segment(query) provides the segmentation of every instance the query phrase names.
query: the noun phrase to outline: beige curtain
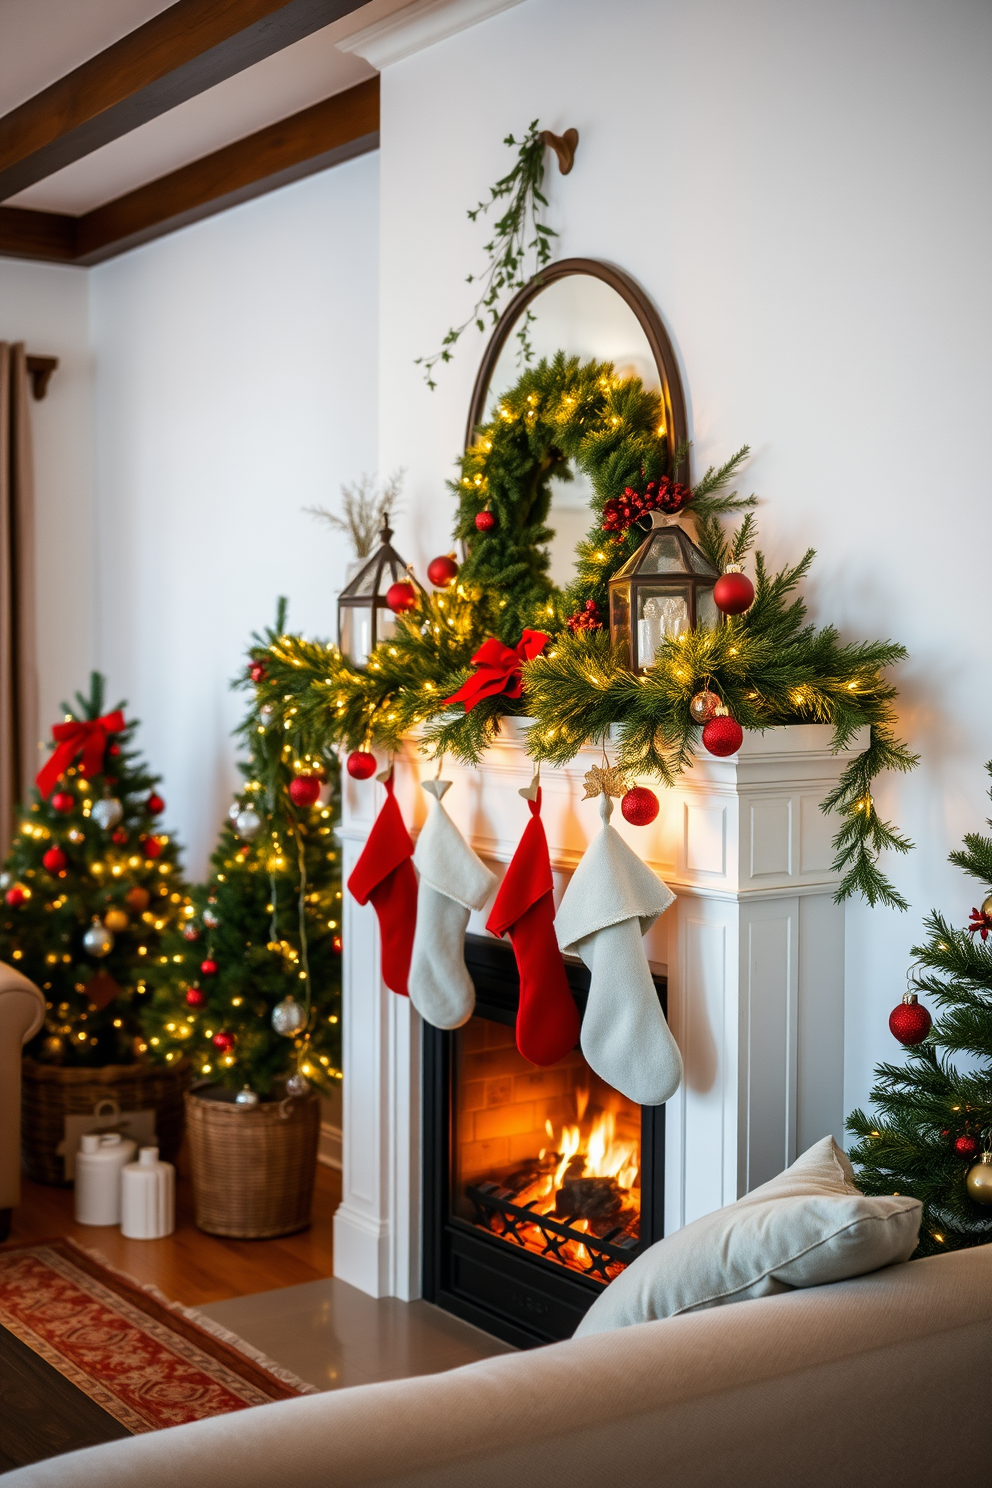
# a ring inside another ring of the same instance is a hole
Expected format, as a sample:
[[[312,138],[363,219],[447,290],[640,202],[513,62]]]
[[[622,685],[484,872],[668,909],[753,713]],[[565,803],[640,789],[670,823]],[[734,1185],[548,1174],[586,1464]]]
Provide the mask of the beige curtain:
[[[37,681],[36,658],[34,502],[29,403],[29,382],[24,344],[0,342],[0,861],[7,855],[18,802],[27,797],[37,762]]]

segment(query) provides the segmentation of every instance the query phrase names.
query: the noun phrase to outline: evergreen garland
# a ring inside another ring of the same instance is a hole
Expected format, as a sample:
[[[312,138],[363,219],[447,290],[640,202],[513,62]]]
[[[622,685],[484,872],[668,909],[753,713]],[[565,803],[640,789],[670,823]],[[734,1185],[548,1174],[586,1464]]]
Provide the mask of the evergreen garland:
[[[971,1200],[966,1187],[966,1174],[982,1150],[992,1148],[992,943],[952,924],[936,911],[926,919],[927,941],[912,952],[922,968],[912,973],[913,986],[941,1010],[924,1042],[908,1051],[903,1065],[883,1064],[876,1068],[871,1113],[855,1109],[846,1124],[857,1139],[850,1152],[862,1191],[872,1194],[906,1193],[923,1201],[924,1213],[917,1256],[992,1242],[992,1210]],[[969,833],[964,850],[952,853],[949,859],[982,885],[982,899],[992,890],[992,838]],[[972,1136],[979,1154],[963,1156],[953,1146],[958,1136]],[[973,910],[974,930],[989,929],[989,917]]]
[[[849,763],[822,807],[842,818],[835,840],[840,900],[858,892],[870,902],[905,907],[905,901],[877,866],[884,848],[904,852],[912,845],[875,811],[871,784],[883,769],[910,770],[917,760],[895,736],[894,688],[881,673],[906,653],[892,641],[842,644],[834,628],[809,625],[803,600],[794,593],[813,560],[813,551],[777,574],[769,573],[761,552],[755,554],[756,600],[747,614],[664,643],[650,674],[635,676],[622,653],[612,654],[606,627],[609,579],[645,540],[642,528],[610,519],[610,511],[661,481],[695,524],[697,542],[718,569],[745,556],[755,542],[754,499],[728,489],[749,451],[745,447],[690,488],[676,482],[687,466],[687,449],[670,449],[660,396],[633,378],[619,378],[611,365],[559,355],[526,370],[458,463],[456,533],[468,550],[454,587],[438,595],[419,594],[415,608],[397,619],[395,636],[380,644],[365,667],[354,667],[333,647],[279,634],[270,646],[260,698],[293,734],[319,747],[399,749],[404,735],[417,729],[428,752],[477,763],[507,713],[534,718],[527,747],[535,759],[563,764],[587,742],[605,742],[616,730],[619,764],[628,774],[658,776],[668,785],[691,763],[700,737],[687,705],[703,686],[715,687],[744,729],[810,722],[832,724],[834,749],[845,748],[861,725],[870,726],[870,745]],[[546,653],[524,666],[524,698],[490,697],[470,710],[444,705],[470,674],[474,652],[491,635],[514,647],[527,627],[552,637]],[[573,464],[591,478],[593,523],[578,549],[576,578],[565,592],[556,590],[547,576],[551,480],[569,476]],[[740,527],[728,534],[720,520],[729,512],[744,512]],[[495,520],[490,531],[478,531],[475,518],[486,510]]]

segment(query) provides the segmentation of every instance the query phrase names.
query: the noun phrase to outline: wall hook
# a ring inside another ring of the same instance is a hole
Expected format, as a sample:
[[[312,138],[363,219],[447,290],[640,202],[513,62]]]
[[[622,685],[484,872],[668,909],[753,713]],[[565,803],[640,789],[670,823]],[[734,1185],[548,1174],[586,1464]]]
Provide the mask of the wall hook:
[[[550,146],[554,151],[557,157],[561,174],[566,175],[571,171],[579,138],[578,130],[574,128],[569,128],[560,136],[547,130],[541,131],[538,137],[546,146]]]

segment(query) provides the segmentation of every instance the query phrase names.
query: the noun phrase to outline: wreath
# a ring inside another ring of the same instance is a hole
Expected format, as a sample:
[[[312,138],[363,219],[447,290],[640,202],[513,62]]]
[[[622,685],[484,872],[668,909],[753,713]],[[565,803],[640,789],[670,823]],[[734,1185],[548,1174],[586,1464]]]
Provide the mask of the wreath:
[[[353,665],[333,646],[283,634],[252,655],[265,669],[256,692],[262,727],[284,729],[284,751],[301,755],[334,746],[392,751],[415,729],[425,752],[477,764],[507,714],[528,716],[527,748],[534,760],[563,765],[586,743],[612,740],[624,777],[658,777],[669,786],[692,762],[700,736],[689,703],[701,689],[713,689],[745,730],[812,721],[833,725],[832,749],[842,750],[863,725],[870,726],[870,745],[848,764],[821,807],[841,818],[834,842],[841,900],[860,892],[868,901],[906,908],[906,902],[877,865],[884,848],[906,852],[913,845],[875,811],[871,784],[882,770],[911,770],[918,760],[895,735],[894,689],[882,672],[907,653],[892,641],[842,643],[835,628],[812,626],[797,588],[814,560],[811,549],[794,565],[771,574],[760,551],[754,553],[755,599],[747,613],[663,642],[651,671],[639,676],[608,637],[608,581],[645,539],[636,519],[652,509],[686,512],[694,521],[696,541],[717,569],[742,560],[756,541],[755,498],[727,489],[749,453],[747,446],[691,486],[686,483],[688,447],[670,449],[660,396],[634,378],[618,378],[611,363],[585,362],[561,354],[526,370],[458,461],[456,534],[468,554],[452,587],[440,593],[423,593],[361,668]],[[591,477],[593,525],[577,549],[576,579],[564,591],[548,577],[552,480],[570,477],[573,466]],[[466,705],[471,682],[496,654],[511,658],[500,676]],[[720,517],[742,512],[737,530],[727,532]],[[527,640],[535,632],[549,639],[542,649]]]

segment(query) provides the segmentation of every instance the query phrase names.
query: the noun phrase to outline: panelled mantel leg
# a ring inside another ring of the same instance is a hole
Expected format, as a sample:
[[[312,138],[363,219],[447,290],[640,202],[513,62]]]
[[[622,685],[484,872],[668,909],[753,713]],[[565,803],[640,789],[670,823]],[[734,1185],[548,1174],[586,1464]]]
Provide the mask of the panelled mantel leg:
[[[842,1136],[843,1115],[844,911],[832,901],[837,877],[831,870],[833,824],[818,808],[852,753],[866,747],[859,737],[844,754],[831,754],[829,726],[800,725],[747,736],[739,754],[725,760],[702,758],[661,800],[659,818],[647,829],[630,828],[616,812],[613,824],[679,896],[646,940],[649,957],[669,978],[669,1020],[686,1064],[684,1084],[667,1106],[665,1226],[670,1231],[756,1187],[828,1131]],[[335,1275],[372,1295],[413,1299],[420,1293],[420,1021],[408,1001],[389,992],[380,981],[377,927],[372,907],[360,908],[344,893],[343,1035],[343,1201],[335,1218]],[[444,774],[454,782],[444,804],[480,856],[501,876],[526,823],[526,808],[516,792],[532,778],[518,723],[511,720],[478,771],[447,761]],[[557,898],[600,822],[594,803],[581,804],[583,775],[602,755],[589,749],[563,769],[542,771],[543,817],[555,870]],[[382,787],[345,778],[341,836],[346,880],[382,802]],[[414,834],[426,815],[419,778],[435,772],[411,747],[396,762],[396,796]],[[469,930],[482,934],[485,915],[474,915]]]

